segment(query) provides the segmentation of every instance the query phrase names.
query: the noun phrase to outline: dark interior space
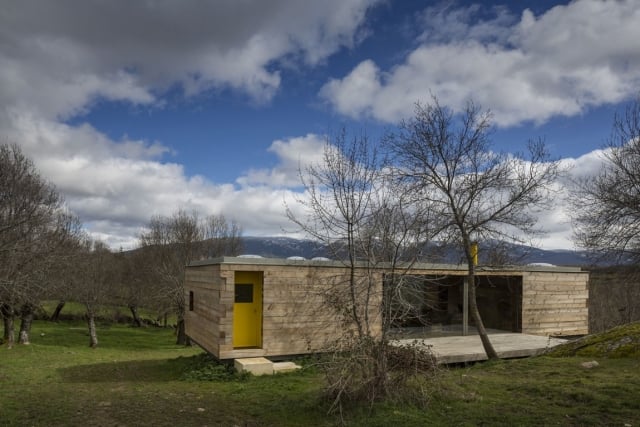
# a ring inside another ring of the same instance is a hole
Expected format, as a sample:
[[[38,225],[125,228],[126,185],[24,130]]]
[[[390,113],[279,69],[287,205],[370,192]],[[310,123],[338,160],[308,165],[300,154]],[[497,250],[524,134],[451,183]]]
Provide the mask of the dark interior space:
[[[401,281],[391,281],[388,277],[385,282],[385,291],[391,304],[385,313],[393,328],[400,331],[432,335],[457,335],[462,333],[463,315],[463,290],[464,276],[442,275],[419,275],[421,276],[403,277]],[[507,332],[521,332],[522,324],[522,278],[518,276],[478,276],[476,285],[478,306],[486,329]],[[470,315],[469,320],[470,333],[474,328],[474,322]]]

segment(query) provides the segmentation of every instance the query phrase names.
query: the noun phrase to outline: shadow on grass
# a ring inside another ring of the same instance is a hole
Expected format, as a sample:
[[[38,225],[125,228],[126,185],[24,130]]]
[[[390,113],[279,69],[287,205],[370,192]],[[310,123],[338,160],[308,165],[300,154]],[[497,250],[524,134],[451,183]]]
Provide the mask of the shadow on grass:
[[[180,357],[174,359],[161,359],[118,361],[73,366],[57,369],[63,381],[68,383],[103,382],[164,382],[181,380],[197,360],[198,356]]]
[[[172,329],[152,327],[137,328],[125,325],[99,324],[97,330],[99,348],[130,351],[171,349],[181,347],[175,345],[175,336]],[[40,322],[32,328],[31,341],[34,344],[49,346],[78,347],[89,347],[89,335],[87,325],[80,322],[68,322],[57,324]]]

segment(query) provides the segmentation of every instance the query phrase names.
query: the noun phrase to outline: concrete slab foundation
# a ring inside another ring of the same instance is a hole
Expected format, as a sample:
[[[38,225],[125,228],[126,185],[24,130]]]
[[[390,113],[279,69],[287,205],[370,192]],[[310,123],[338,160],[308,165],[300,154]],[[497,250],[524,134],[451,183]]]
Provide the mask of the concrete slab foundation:
[[[468,336],[456,336],[415,339],[402,339],[391,341],[395,345],[411,345],[415,343],[420,346],[429,347],[435,356],[437,363],[444,364],[460,363],[487,360],[479,335],[470,335]],[[500,358],[513,358],[526,357],[541,354],[547,349],[566,342],[564,339],[515,333],[500,333],[498,334],[490,334],[489,338]]]

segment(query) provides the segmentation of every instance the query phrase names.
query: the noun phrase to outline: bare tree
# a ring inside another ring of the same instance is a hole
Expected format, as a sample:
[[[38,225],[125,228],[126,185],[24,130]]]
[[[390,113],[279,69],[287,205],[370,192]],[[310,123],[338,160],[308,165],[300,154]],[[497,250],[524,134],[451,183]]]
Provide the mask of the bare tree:
[[[21,328],[21,341],[28,344],[28,331],[34,308],[45,291],[47,271],[55,265],[54,259],[59,247],[65,240],[73,220],[71,216],[65,213],[62,199],[53,186],[41,177],[30,159],[25,156],[17,145],[5,145],[0,145],[0,302],[4,319],[4,340],[10,345],[14,343],[13,321],[16,314],[20,312],[23,318],[23,328]]]
[[[141,250],[126,252],[121,251],[114,254],[114,259],[116,266],[116,281],[112,289],[111,299],[118,305],[126,306],[131,313],[132,323],[133,327],[143,327],[143,322],[140,316],[139,309],[143,307],[153,308],[157,292],[154,279],[150,278],[147,271],[147,267],[149,260],[145,251]]]
[[[180,209],[170,217],[156,216],[151,219],[146,231],[140,235],[140,247],[146,253],[150,260],[148,273],[161,284],[165,298],[171,302],[177,316],[177,344],[188,344],[188,338],[185,333],[184,324],[185,303],[184,284],[184,277],[185,267],[192,261],[205,258],[227,255],[236,255],[241,251],[240,227],[234,222],[229,223],[223,215],[211,216],[201,220],[197,212],[188,213]]]
[[[380,318],[382,309],[393,305],[383,299],[395,293],[382,290],[403,283],[397,280],[383,284],[382,266],[395,279],[394,268],[402,259],[405,269],[417,256],[420,237],[414,233],[421,230],[416,226],[415,217],[406,211],[397,192],[387,187],[382,165],[377,152],[365,136],[348,139],[344,130],[333,139],[326,142],[322,162],[300,171],[300,177],[306,192],[296,201],[306,211],[301,217],[288,205],[287,216],[305,233],[330,249],[332,258],[343,261],[348,273],[327,280],[322,311],[332,310],[340,320],[343,334],[334,342],[329,342],[323,350],[332,356],[324,366],[328,384],[327,391],[334,400],[331,410],[341,410],[343,403],[351,399],[365,399],[371,401],[396,395],[399,386],[405,386],[412,373],[424,372],[415,365],[409,366],[398,363],[402,350],[389,346],[388,330],[392,322]],[[425,355],[418,350],[411,355]]]
[[[498,357],[489,339],[477,306],[475,287],[476,266],[474,260],[474,242],[495,240],[522,242],[531,235],[537,233],[535,212],[549,202],[549,194],[560,171],[557,162],[551,162],[543,141],[530,141],[528,156],[506,154],[493,151],[490,140],[491,116],[470,102],[459,115],[440,105],[435,97],[429,105],[416,104],[415,117],[401,123],[399,131],[389,135],[386,142],[393,156],[396,167],[394,172],[423,211],[442,221],[437,225],[431,224],[433,237],[443,242],[455,242],[464,255],[467,266],[467,280],[469,284],[469,310],[489,359]]]
[[[206,252],[205,257],[212,258],[227,255],[237,255],[241,253],[242,249],[242,241],[241,237],[242,231],[240,225],[233,219],[229,220],[222,214],[212,215],[206,217],[201,225]]]
[[[327,142],[324,151],[322,165],[310,165],[304,173],[299,174],[308,194],[308,199],[299,199],[298,202],[306,208],[309,215],[306,219],[296,217],[291,210],[287,209],[289,219],[300,226],[310,237],[325,244],[329,249],[335,259],[345,259],[349,272],[347,302],[340,298],[340,303],[345,304],[350,321],[355,327],[360,338],[371,334],[367,308],[371,295],[371,286],[364,286],[364,299],[359,299],[360,288],[356,270],[360,261],[368,262],[372,260],[367,255],[366,241],[362,239],[371,220],[374,193],[378,178],[379,170],[377,154],[370,146],[366,137],[358,138],[348,143],[344,130],[335,140],[334,144]]]
[[[58,272],[73,260],[73,249],[81,237],[81,224],[75,216],[59,212],[43,233],[37,236],[38,249],[31,254],[33,255],[29,264],[28,274],[24,276],[23,289],[24,296],[20,310],[21,323],[20,321],[19,344],[30,344],[29,336],[35,309],[40,305],[42,300],[52,297],[59,298],[62,290],[60,284],[56,279]]]
[[[46,282],[47,284],[45,298],[49,300],[59,301],[50,318],[51,321],[58,321],[61,312],[67,301],[72,300],[74,291],[72,279],[75,273],[75,264],[78,259],[78,251],[81,246],[82,240],[86,238],[82,228],[82,224],[77,217],[69,217],[68,226],[60,236],[59,244],[56,249],[56,254],[53,258],[53,263],[47,273]]]
[[[117,279],[117,273],[114,255],[109,249],[105,243],[85,237],[77,248],[76,257],[71,268],[70,278],[73,284],[73,295],[75,300],[84,305],[89,335],[89,346],[95,349],[98,345],[98,338],[96,324],[96,319],[99,310],[105,303],[108,298]]]
[[[592,250],[601,257],[608,260],[640,262],[640,97],[621,114],[615,115],[612,131],[606,148],[603,152],[603,166],[598,175],[579,180],[575,184],[574,195],[572,199],[574,216],[574,240],[579,246]]]

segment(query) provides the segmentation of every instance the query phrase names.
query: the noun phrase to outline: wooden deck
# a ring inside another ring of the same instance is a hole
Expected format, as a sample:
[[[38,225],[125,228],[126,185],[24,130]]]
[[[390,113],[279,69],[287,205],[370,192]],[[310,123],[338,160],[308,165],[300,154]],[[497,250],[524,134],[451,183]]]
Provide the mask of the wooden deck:
[[[427,346],[432,349],[438,364],[446,364],[461,363],[487,360],[479,335],[470,335],[468,336],[454,336],[427,338],[417,338],[399,339],[391,342],[398,345],[409,344],[416,342],[421,346]],[[547,349],[566,342],[564,339],[515,333],[498,333],[488,335],[500,358],[515,358],[526,357],[541,354]]]

